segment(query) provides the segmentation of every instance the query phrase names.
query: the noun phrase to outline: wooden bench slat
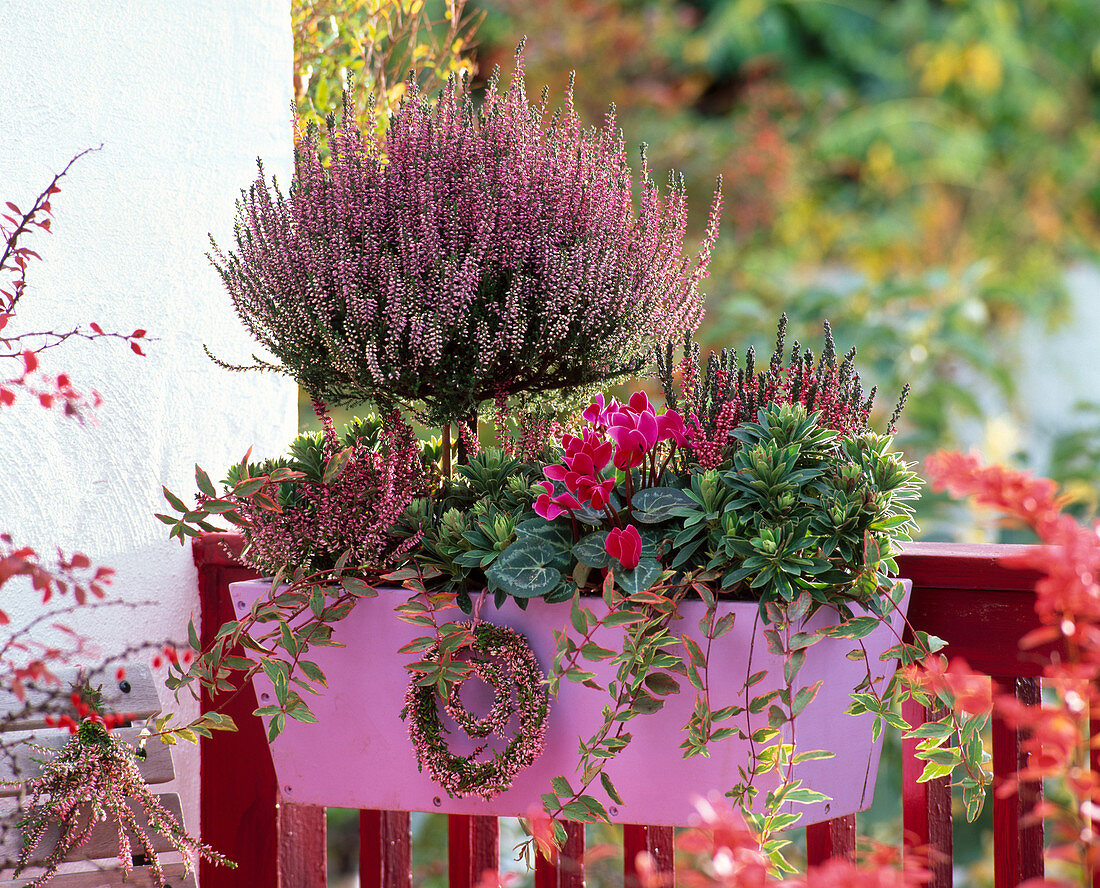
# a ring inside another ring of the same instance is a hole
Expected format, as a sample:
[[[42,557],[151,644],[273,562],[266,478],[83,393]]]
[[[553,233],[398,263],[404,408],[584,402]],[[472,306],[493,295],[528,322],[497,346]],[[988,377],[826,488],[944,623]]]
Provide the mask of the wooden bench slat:
[[[75,860],[92,860],[117,857],[118,839],[117,830],[113,822],[104,822],[96,825],[88,842],[66,859]],[[6,810],[3,820],[11,825],[0,839],[0,860],[17,861],[22,848],[22,835],[12,822],[15,809],[13,805]],[[147,818],[134,801],[130,799],[130,804],[135,813],[138,824],[145,828],[155,851],[160,852],[174,850],[167,837],[148,829]],[[39,862],[46,858],[55,846],[59,832],[55,825],[49,830],[36,850],[31,862]],[[183,819],[179,796],[174,793],[166,793],[155,796],[161,803],[182,825]],[[135,840],[133,853],[140,853],[140,848]]]
[[[0,781],[16,780],[25,781],[40,774],[42,768],[35,759],[43,755],[27,743],[32,743],[58,750],[68,742],[71,736],[66,729],[40,729],[36,731],[3,735],[3,745],[8,748],[0,752]],[[152,741],[146,747],[147,758],[139,762],[140,771],[146,782],[153,785],[168,782],[175,777],[170,747],[158,741]],[[141,729],[137,727],[115,729],[112,733],[136,747]],[[12,784],[6,785],[0,784],[0,797],[11,797],[19,795],[22,786]]]
[[[149,867],[136,867],[124,883],[121,870],[96,869],[77,872],[60,872],[49,882],[50,888],[154,888],[155,884]],[[185,868],[183,862],[164,864],[162,868],[167,878],[167,888],[197,888],[194,874],[184,877]],[[34,879],[34,875],[9,883],[4,883],[5,888],[26,888]]]
[[[18,731],[46,727],[45,717],[47,713],[76,715],[67,697],[70,687],[79,679],[79,671],[75,667],[54,670],[61,684],[39,683],[27,683],[25,700],[21,701],[6,688],[0,689],[0,731]],[[155,680],[149,668],[141,663],[121,664],[125,670],[125,679],[121,682],[115,679],[117,667],[112,668],[107,675],[93,678],[93,684],[101,685],[103,711],[107,713],[125,713],[142,720],[161,711]],[[55,705],[42,711],[53,700]],[[128,687],[129,691],[123,691],[122,686]]]

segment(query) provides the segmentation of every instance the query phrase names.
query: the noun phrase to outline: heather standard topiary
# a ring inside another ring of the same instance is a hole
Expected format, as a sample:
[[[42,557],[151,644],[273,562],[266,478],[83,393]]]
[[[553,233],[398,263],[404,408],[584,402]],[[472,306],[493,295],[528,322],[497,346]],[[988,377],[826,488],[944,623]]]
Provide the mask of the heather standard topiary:
[[[643,152],[640,198],[635,208],[631,172],[612,110],[600,129],[583,128],[567,91],[564,107],[548,118],[545,98],[532,107],[524,89],[522,60],[519,56],[509,91],[499,92],[493,79],[479,109],[464,84],[451,83],[434,102],[411,89],[382,140],[359,132],[348,116],[329,132],[330,160],[323,161],[315,133],[300,139],[293,185],[286,196],[262,174],[240,203],[235,252],[215,250],[214,259],[246,327],[277,359],[257,366],[289,373],[316,399],[332,404],[371,400],[386,410],[397,401],[440,425],[467,422],[484,401],[512,395],[582,388],[636,372],[646,364],[655,343],[677,338],[697,327],[703,311],[700,287],[717,233],[720,196],[716,193],[702,250],[694,261],[682,255],[687,212],[684,182],[673,176],[663,197],[650,179]]]

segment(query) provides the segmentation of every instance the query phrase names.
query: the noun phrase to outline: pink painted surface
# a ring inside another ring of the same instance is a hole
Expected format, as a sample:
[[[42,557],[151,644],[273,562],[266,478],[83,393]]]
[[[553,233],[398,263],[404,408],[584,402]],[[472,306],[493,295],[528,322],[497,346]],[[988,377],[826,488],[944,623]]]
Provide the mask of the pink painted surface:
[[[312,648],[308,656],[326,672],[329,689],[309,699],[318,724],[291,722],[270,747],[282,794],[290,802],[343,807],[502,816],[524,815],[540,804],[540,794],[550,791],[551,778],[564,774],[577,789],[577,740],[591,736],[599,726],[606,694],[564,680],[551,707],[546,749],[507,792],[487,801],[479,798],[452,799],[419,768],[400,713],[409,676],[403,665],[416,658],[395,652],[424,629],[399,621],[392,609],[407,599],[400,589],[360,601],[349,617],[335,625],[333,638],[347,646]],[[892,625],[881,626],[863,640],[827,639],[810,647],[798,683],[805,686],[825,678],[822,690],[795,722],[797,750],[826,749],[837,753],[836,758],[802,763],[796,771],[806,785],[831,797],[831,802],[799,807],[804,825],[865,810],[872,801],[881,745],[872,741],[870,716],[845,716],[850,690],[867,674],[865,662],[846,659],[846,653],[862,645],[880,691],[891,676],[896,664],[880,662],[879,654],[897,642],[903,620],[896,614]],[[686,826],[692,818],[694,796],[723,792],[738,780],[738,770],[748,759],[747,743],[731,738],[711,745],[711,756],[682,759],[679,746],[694,703],[694,689],[680,677],[681,692],[668,697],[661,711],[629,722],[633,740],[606,769],[625,803],[608,809],[614,822]],[[768,653],[760,629],[756,604],[733,602],[720,605],[720,613],[736,611],[734,629],[713,644],[710,668],[712,709],[746,702],[735,696],[749,674],[767,668],[770,674],[750,691],[754,697],[782,682],[782,660]],[[486,621],[508,625],[526,635],[545,670],[554,652],[552,629],[571,629],[568,605],[532,601],[525,612],[510,600],[498,611],[489,600],[481,616]],[[268,582],[250,581],[229,584],[234,608],[239,615],[270,590]],[[699,639],[698,622],[706,610],[701,601],[682,604],[685,629]],[[464,702],[475,711],[490,698],[472,680],[463,691]],[[261,706],[274,701],[271,684],[262,675],[254,680]],[[614,649],[622,630],[599,630],[592,640]],[[606,662],[586,665],[604,686],[615,670]],[[820,612],[806,626],[814,630],[836,621]],[[753,731],[767,725],[766,713],[751,716]],[[598,598],[584,602],[598,615],[607,610]],[[604,797],[597,784],[593,795]]]

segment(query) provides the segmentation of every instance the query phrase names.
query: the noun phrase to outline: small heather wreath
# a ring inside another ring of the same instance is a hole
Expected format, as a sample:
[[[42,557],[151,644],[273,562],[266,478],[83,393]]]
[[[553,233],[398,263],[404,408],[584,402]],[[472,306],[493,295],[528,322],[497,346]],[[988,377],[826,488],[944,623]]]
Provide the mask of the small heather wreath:
[[[549,715],[549,697],[545,676],[526,638],[509,627],[480,623],[474,629],[469,676],[451,685],[442,708],[471,739],[487,740],[492,734],[509,741],[504,751],[491,751],[486,741],[465,757],[451,752],[445,736],[449,732],[442,720],[434,685],[422,686],[413,681],[407,689],[402,717],[410,720],[409,735],[417,753],[420,770],[424,770],[454,798],[477,795],[488,799],[509,789],[516,774],[531,764],[542,751]],[[493,703],[488,713],[480,717],[471,714],[461,702],[461,685],[471,677],[478,677],[493,689]],[[436,646],[426,651],[422,659],[427,662],[437,659],[440,652]],[[507,730],[514,715],[519,717],[518,731],[509,737]],[[492,757],[478,760],[487,751]]]

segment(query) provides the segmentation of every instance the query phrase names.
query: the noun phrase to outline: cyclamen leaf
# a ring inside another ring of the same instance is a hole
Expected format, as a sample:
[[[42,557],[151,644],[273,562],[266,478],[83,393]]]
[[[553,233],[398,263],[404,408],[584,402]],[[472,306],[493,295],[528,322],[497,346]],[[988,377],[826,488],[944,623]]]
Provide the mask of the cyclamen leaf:
[[[632,498],[633,515],[638,521],[649,524],[662,522],[680,516],[680,511],[686,509],[694,510],[696,504],[681,489],[665,487],[653,487],[636,491]]]
[[[633,595],[649,589],[660,578],[662,571],[659,563],[653,558],[642,558],[634,569],[628,570],[619,567],[613,569],[615,579],[620,588],[628,595]]]
[[[492,584],[518,598],[530,598],[543,596],[557,587],[562,578],[561,572],[551,565],[557,556],[551,545],[535,536],[518,540],[508,547],[486,572],[486,576]]]
[[[573,545],[572,554],[579,561],[593,568],[603,568],[609,565],[612,557],[607,553],[605,546],[608,534],[605,530],[584,536]]]

